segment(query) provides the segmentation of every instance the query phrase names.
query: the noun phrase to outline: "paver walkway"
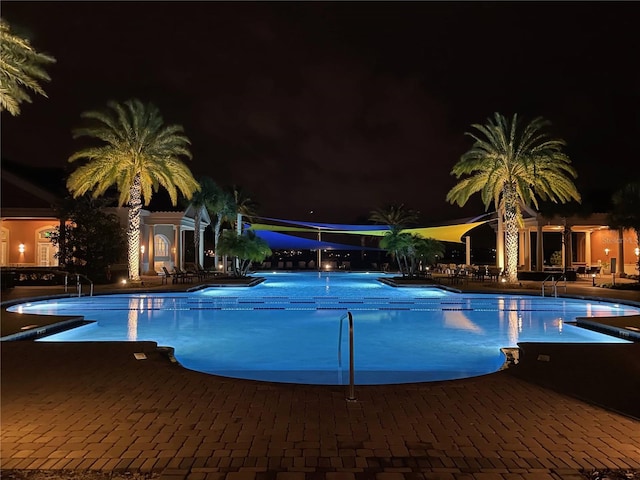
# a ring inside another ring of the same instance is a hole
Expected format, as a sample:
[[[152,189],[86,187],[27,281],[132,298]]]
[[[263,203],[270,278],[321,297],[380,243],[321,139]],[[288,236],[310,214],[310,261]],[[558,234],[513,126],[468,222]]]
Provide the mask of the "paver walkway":
[[[158,472],[163,479],[288,480],[317,479],[337,480],[468,479],[484,480],[529,479],[580,479],[579,471],[599,468],[640,469],[640,421],[604,409],[528,382],[506,371],[472,379],[420,384],[356,387],[357,402],[346,402],[344,387],[290,385],[228,379],[189,371],[170,361],[152,342],[74,344],[27,342],[2,343],[1,469],[32,469]],[[135,352],[145,352],[147,360],[135,360]]]

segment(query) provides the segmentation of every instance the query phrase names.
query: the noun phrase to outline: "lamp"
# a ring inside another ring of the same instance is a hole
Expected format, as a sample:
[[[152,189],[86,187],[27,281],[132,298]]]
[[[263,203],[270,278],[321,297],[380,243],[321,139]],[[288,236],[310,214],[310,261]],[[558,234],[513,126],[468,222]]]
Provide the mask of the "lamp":
[[[25,251],[25,246],[22,242],[18,247],[19,253],[23,254]]]
[[[636,247],[634,251],[634,252],[637,257],[640,256],[640,248],[638,247]]]
[[[610,249],[609,248],[605,248],[604,251],[605,251],[605,255],[608,256],[610,251]]]
[[[145,250],[145,246],[143,244],[140,248],[142,254],[144,254]]]

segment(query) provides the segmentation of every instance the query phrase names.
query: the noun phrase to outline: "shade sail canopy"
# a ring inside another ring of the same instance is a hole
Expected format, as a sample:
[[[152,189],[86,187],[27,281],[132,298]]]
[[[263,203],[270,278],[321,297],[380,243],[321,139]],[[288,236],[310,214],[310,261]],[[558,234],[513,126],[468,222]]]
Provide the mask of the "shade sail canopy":
[[[387,226],[373,225],[365,225],[361,226],[355,225],[324,224],[305,222],[297,222],[273,219],[266,219],[288,224],[289,225],[274,225],[263,223],[253,223],[250,228],[258,233],[266,231],[275,232],[309,233],[357,235],[374,236],[383,236],[389,232],[391,227]],[[487,222],[485,221],[474,222],[451,225],[405,229],[403,232],[420,236],[424,238],[432,238],[439,241],[457,243],[463,243],[461,238],[474,228]],[[301,226],[290,226],[292,225],[303,225]],[[292,235],[287,236],[297,238]]]
[[[316,250],[320,249],[325,250],[381,250],[375,248],[344,244],[299,237],[267,230],[259,230],[255,232],[257,236],[265,240],[271,249],[276,250],[296,249],[303,250]]]

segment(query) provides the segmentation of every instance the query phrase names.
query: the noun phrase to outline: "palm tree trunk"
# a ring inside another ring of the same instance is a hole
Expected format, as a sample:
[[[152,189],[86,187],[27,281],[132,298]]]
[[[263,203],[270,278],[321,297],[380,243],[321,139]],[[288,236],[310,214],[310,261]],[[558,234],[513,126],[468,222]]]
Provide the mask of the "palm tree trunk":
[[[130,202],[128,216],[128,228],[127,232],[128,246],[128,256],[129,278],[132,281],[140,281],[140,223],[142,203],[141,198],[141,189],[140,176],[136,175],[130,190]]]
[[[194,254],[195,262],[202,267],[203,263],[200,253],[200,233],[201,213],[201,209],[198,209],[195,214],[194,219],[194,244],[195,252]]]
[[[220,234],[220,228],[222,220],[222,215],[218,213],[216,224],[214,228],[214,270],[218,271],[219,260],[218,249],[218,245]]]
[[[514,283],[517,281],[518,249],[519,237],[517,201],[517,197],[514,184],[506,184],[504,192],[504,212],[505,234],[505,253],[506,257],[505,268],[505,277],[509,283]]]
[[[398,252],[396,251],[395,250],[394,255],[398,264],[399,271],[402,275],[403,272],[401,260]]]

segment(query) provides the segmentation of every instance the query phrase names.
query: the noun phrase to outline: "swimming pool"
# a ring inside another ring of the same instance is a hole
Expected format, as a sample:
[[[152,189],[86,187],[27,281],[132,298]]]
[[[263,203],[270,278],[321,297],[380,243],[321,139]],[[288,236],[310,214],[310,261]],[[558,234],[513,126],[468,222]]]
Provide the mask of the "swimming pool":
[[[186,293],[124,294],[46,300],[13,306],[9,310],[23,313],[82,315],[93,323],[44,338],[39,341],[152,341],[174,348],[177,360],[186,368],[230,377],[290,383],[323,384],[348,384],[348,343],[346,328],[342,335],[342,366],[337,363],[340,318],[348,311],[354,315],[355,382],[359,385],[419,382],[463,378],[495,372],[505,363],[501,347],[516,347],[518,342],[532,341],[553,342],[596,342],[627,343],[621,339],[590,331],[568,323],[580,316],[588,317],[639,314],[640,308],[597,301],[515,295],[462,294],[436,288],[394,288],[378,281],[380,274],[335,272],[331,273],[262,273],[266,281],[254,287],[221,287]]]

